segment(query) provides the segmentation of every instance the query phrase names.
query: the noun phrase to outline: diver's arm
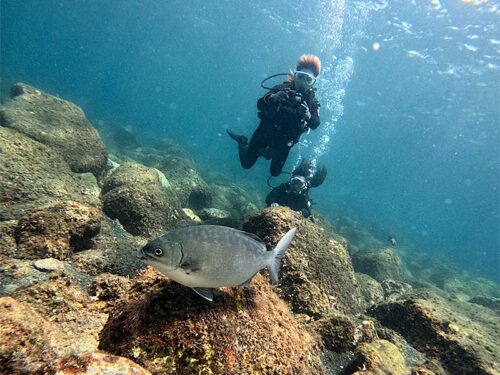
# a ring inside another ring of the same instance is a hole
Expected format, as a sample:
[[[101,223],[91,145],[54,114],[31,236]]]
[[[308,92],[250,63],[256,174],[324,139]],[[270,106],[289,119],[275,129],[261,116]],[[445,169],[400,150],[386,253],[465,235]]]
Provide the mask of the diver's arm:
[[[278,188],[274,188],[267,196],[265,201],[267,206],[271,206],[272,203],[279,203],[277,202],[276,201],[278,190]]]
[[[318,101],[314,96],[310,102],[309,108],[311,115],[311,117],[307,124],[309,128],[314,130],[315,129],[320,125],[319,110],[320,105]]]

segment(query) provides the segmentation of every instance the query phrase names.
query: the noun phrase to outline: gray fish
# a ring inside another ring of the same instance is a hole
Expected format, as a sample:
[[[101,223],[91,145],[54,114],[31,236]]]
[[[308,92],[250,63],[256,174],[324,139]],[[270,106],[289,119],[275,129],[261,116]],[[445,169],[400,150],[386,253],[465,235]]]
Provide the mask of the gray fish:
[[[201,225],[181,228],[171,231],[166,234],[151,241],[139,251],[137,255],[150,265],[180,284],[193,288],[195,292],[209,301],[213,300],[213,288],[228,286],[248,286],[252,278],[262,269],[267,267],[273,284],[277,283],[281,259],[293,239],[297,229],[294,228],[287,232],[272,251],[267,251],[265,244],[255,235],[228,227],[213,225]]]

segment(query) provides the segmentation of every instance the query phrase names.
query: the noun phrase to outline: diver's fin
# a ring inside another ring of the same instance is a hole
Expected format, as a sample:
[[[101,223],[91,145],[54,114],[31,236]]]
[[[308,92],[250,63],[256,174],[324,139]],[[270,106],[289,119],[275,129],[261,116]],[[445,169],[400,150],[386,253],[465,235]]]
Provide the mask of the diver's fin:
[[[207,288],[193,287],[192,289],[199,295],[207,300],[211,302],[213,301],[213,289],[211,288]]]
[[[226,129],[227,134],[233,139],[237,141],[239,143],[246,143],[248,142],[248,138],[246,136],[240,135],[237,134],[228,129]]]
[[[282,238],[271,253],[268,265],[267,265],[270,275],[272,284],[277,284],[279,277],[279,273],[281,262],[283,256],[290,244],[296,234],[297,228],[293,228],[287,232]]]
[[[247,280],[239,285],[237,286],[242,287],[249,287],[250,282],[252,281],[253,277],[255,277],[256,274],[253,275]]]

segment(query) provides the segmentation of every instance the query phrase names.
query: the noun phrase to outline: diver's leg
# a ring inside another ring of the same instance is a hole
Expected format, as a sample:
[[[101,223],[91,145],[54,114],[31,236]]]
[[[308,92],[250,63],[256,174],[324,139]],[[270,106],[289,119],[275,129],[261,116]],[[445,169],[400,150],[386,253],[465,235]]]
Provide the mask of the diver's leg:
[[[246,144],[239,143],[239,155],[241,164],[244,169],[248,169],[252,167],[256,162],[261,153],[262,145],[262,140],[260,136],[260,133],[256,131],[253,135],[249,143],[244,143]]]
[[[270,168],[270,172],[272,176],[277,176],[281,174],[284,165],[288,156],[290,149],[291,148],[285,145],[284,147],[280,147],[276,149],[273,155]]]

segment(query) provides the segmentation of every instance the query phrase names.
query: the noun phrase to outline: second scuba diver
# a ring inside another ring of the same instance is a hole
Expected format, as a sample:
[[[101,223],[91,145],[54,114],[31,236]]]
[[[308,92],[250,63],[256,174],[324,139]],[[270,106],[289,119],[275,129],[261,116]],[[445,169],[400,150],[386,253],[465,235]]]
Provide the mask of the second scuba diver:
[[[288,80],[271,88],[269,92],[258,100],[257,105],[259,112],[260,123],[249,142],[247,137],[238,135],[227,129],[228,134],[237,141],[240,161],[243,168],[248,169],[252,167],[260,156],[271,160],[270,172],[273,177],[281,173],[291,148],[299,141],[301,134],[311,129],[315,129],[320,125],[319,112],[320,104],[316,98],[314,85],[321,70],[321,61],[316,55],[303,55],[299,58],[295,72],[288,74]]]
[[[311,162],[303,159],[300,164],[294,169],[290,178],[286,183],[283,183],[273,189],[266,198],[266,204],[269,206],[289,206],[292,210],[301,212],[304,217],[312,217],[311,204],[308,192],[311,187],[316,187],[322,184],[327,175],[327,171],[325,167],[318,168],[313,174],[313,167]]]

